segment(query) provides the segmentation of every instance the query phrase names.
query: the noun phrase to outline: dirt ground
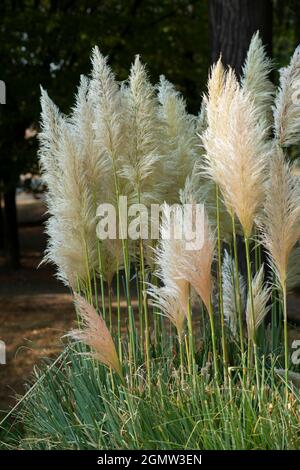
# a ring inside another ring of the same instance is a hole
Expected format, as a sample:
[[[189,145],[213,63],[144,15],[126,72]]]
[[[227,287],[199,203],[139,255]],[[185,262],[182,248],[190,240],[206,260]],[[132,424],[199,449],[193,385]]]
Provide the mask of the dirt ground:
[[[20,227],[20,238],[22,261],[22,268],[16,272],[8,272],[4,265],[4,260],[0,258],[0,339],[6,343],[7,359],[7,365],[0,365],[0,412],[6,410],[15,403],[15,395],[24,393],[24,383],[29,380],[34,366],[43,358],[55,356],[62,347],[62,338],[72,327],[75,320],[75,316],[70,295],[67,288],[54,278],[54,269],[48,265],[38,266],[41,261],[46,242],[43,230],[45,208],[41,200],[37,200],[28,195],[18,196],[18,215]],[[289,297],[289,312],[292,318],[300,320],[300,294]],[[295,338],[300,339],[299,328],[291,327],[290,332],[290,340]]]
[[[45,237],[43,233],[43,225],[45,208],[42,201],[24,195],[18,198],[18,215],[20,226],[20,242],[22,261],[22,268],[15,272],[8,272],[4,265],[4,260],[0,258],[0,339],[6,343],[6,365],[0,365],[0,410],[5,410],[14,403],[16,393],[20,394],[24,393],[24,382],[29,379],[34,365],[42,358],[56,355],[62,346],[61,338],[71,328],[75,318],[71,298],[68,291],[54,276],[54,269],[48,265],[43,265],[38,268],[45,246]]]

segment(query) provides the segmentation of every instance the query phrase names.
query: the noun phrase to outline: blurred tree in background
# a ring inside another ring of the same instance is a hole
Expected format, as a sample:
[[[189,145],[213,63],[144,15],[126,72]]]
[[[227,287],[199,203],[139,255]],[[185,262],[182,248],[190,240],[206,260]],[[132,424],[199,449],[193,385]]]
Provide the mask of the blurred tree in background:
[[[72,103],[74,91],[79,81],[80,74],[88,74],[90,69],[90,51],[96,43],[105,55],[109,55],[111,65],[120,81],[127,77],[130,65],[137,52],[147,64],[152,81],[156,82],[161,72],[174,83],[187,99],[189,110],[197,114],[205,86],[209,64],[222,50],[225,62],[230,63],[239,71],[241,62],[253,30],[260,28],[269,49],[273,48],[273,57],[280,66],[286,64],[289,56],[300,39],[300,0],[94,0],[0,0],[0,79],[6,82],[8,104],[0,106],[0,188],[6,205],[0,217],[0,226],[8,265],[16,268],[19,264],[18,237],[15,198],[15,193],[21,173],[38,171],[36,155],[37,145],[35,139],[28,140],[24,138],[25,129],[39,120],[40,106],[39,101],[40,85],[47,89],[50,95],[63,111],[68,112]]]
[[[298,44],[300,44],[300,0],[273,0],[274,6],[273,29],[273,55],[277,65],[280,67],[287,65],[290,55]]]
[[[207,3],[195,0],[127,0],[81,1],[59,0],[1,0],[0,9],[0,61],[1,79],[5,81],[7,89],[7,105],[1,106],[0,125],[0,182],[5,204],[2,229],[8,265],[15,268],[19,265],[18,238],[15,199],[15,192],[20,173],[37,171],[36,145],[24,139],[25,129],[34,122],[38,122],[40,110],[39,100],[40,84],[47,89],[50,95],[64,111],[68,111],[72,103],[74,90],[79,81],[80,74],[88,74],[90,69],[89,59],[92,47],[97,44],[105,55],[109,55],[111,64],[119,79],[126,78],[135,54],[140,53],[143,61],[147,63],[152,80],[156,81],[162,72],[174,82],[187,98],[191,110],[196,111],[199,106],[209,64]]]
[[[241,73],[242,68],[249,44],[254,33],[258,30],[267,49],[269,56],[272,56],[272,41],[273,5],[272,0],[210,0],[209,4],[210,18],[210,50],[212,62],[217,62],[221,52],[223,62],[233,67],[238,75]]]

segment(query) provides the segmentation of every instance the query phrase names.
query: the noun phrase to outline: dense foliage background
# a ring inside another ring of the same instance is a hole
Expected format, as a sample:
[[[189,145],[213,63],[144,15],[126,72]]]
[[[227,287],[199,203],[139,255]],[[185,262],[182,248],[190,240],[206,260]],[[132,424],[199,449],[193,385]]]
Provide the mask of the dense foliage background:
[[[32,125],[38,126],[40,107],[39,101],[40,85],[47,89],[50,95],[65,112],[69,111],[73,91],[79,80],[80,74],[89,72],[91,49],[96,43],[105,55],[109,55],[111,64],[119,79],[124,79],[135,54],[140,53],[154,83],[162,72],[174,83],[187,99],[189,110],[194,113],[198,112],[211,60],[223,50],[227,61],[235,66],[234,58],[239,48],[241,57],[248,46],[249,35],[259,27],[269,50],[277,64],[284,65],[299,40],[300,0],[243,0],[224,2],[220,0],[132,0],[75,1],[61,0],[2,0],[0,7],[0,62],[1,78],[7,85],[7,104],[0,109],[0,189],[7,208],[0,216],[0,247],[5,247],[7,262],[11,267],[18,267],[19,263],[16,211],[14,207],[15,189],[21,173],[38,171],[35,139],[24,140],[25,129]],[[246,31],[245,38],[238,38],[242,31]],[[228,22],[228,11],[231,15]]]

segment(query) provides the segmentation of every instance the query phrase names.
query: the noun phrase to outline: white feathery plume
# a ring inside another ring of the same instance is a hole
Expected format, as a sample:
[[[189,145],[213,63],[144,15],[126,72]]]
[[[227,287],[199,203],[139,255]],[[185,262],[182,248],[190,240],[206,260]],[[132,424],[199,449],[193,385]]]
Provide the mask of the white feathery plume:
[[[181,194],[181,201],[183,205],[183,219],[184,223],[193,228],[196,234],[202,234],[202,242],[201,247],[194,249],[186,249],[186,241],[184,241],[185,248],[179,261],[182,272],[182,277],[186,279],[195,290],[205,305],[209,312],[213,285],[211,272],[214,256],[215,242],[215,238],[210,226],[207,214],[203,207],[203,216],[198,221],[195,216],[195,206],[194,197],[190,190],[188,182]],[[189,210],[185,204],[191,204],[194,210]]]
[[[95,216],[99,204],[110,202],[116,204],[116,195],[112,170],[112,161],[113,145],[109,148],[104,146],[109,132],[109,124],[106,120],[106,127],[101,125],[101,97],[99,80],[101,84],[100,75],[100,70],[105,76],[105,72],[101,68],[98,61],[103,60],[103,68],[109,76],[110,71],[105,68],[106,60],[98,56],[94,50],[96,55],[94,58],[94,66],[99,72],[98,78],[91,88],[89,80],[82,75],[80,84],[76,98],[76,102],[71,119],[76,137],[85,176],[94,206],[93,211]],[[99,249],[101,253],[102,273],[106,281],[110,284],[115,273],[123,264],[121,241],[118,239],[111,239],[101,240]],[[96,235],[96,224],[97,220],[94,216],[94,232]],[[102,101],[102,108],[109,109],[109,102],[105,107]],[[113,87],[114,81],[113,77],[110,77],[112,82],[111,87]],[[108,80],[103,80],[104,84],[108,86]],[[95,93],[99,91],[98,102]],[[109,93],[102,89],[102,94]],[[117,143],[117,138],[115,135],[115,140]]]
[[[107,284],[111,286],[113,278],[116,273],[123,268],[124,264],[124,260],[122,246],[122,242],[118,237],[115,239],[109,239],[101,240],[101,244],[100,248],[101,254],[102,273]]]
[[[52,206],[52,198],[63,192],[63,188],[60,182],[61,171],[60,162],[61,158],[60,147],[62,133],[62,129],[65,119],[57,107],[50,98],[45,90],[41,87],[41,131],[38,135],[39,143],[39,159],[43,178],[49,190],[46,195],[48,205]]]
[[[114,74],[108,64],[108,59],[102,55],[97,47],[94,47],[92,55],[92,77],[88,95],[88,102],[91,103],[93,114],[93,126],[95,134],[95,141],[101,152],[101,156],[102,168],[99,168],[101,174],[99,174],[98,184],[103,186],[102,200],[106,203],[110,203],[114,205],[116,209],[117,218],[119,221],[118,206],[118,195],[127,195],[126,184],[120,175],[122,169],[126,139],[126,129],[124,105],[121,89],[115,78]],[[118,238],[111,240],[102,240],[101,243],[102,272],[107,282],[111,283],[114,274],[123,264],[123,255],[121,247],[121,242]],[[108,165],[109,169],[107,172],[106,165]]]
[[[276,146],[270,165],[269,177],[265,191],[265,201],[263,213],[259,220],[262,241],[269,254],[270,258],[271,266],[275,273],[278,282],[284,290],[285,288],[287,279],[288,263],[291,252],[300,237],[300,192],[299,179],[293,175],[291,165],[285,160],[284,155],[281,149]]]
[[[92,77],[89,95],[94,108],[94,125],[97,142],[106,156],[117,169],[124,149],[124,129],[125,125],[123,108],[122,103],[122,98],[120,88],[107,62],[107,58],[102,55],[96,46],[92,53]]]
[[[250,93],[255,105],[263,126],[268,126],[272,117],[272,112],[271,108],[274,98],[274,86],[269,77],[272,67],[272,60],[267,56],[266,51],[258,32],[256,32],[253,36],[251,40],[243,70],[241,81],[242,87]]]
[[[100,180],[106,186],[105,201],[114,204],[117,208],[117,194],[122,195],[126,195],[126,184],[120,176],[124,161],[124,156],[127,139],[131,137],[126,134],[125,107],[124,98],[120,87],[108,63],[108,58],[103,56],[96,46],[92,52],[92,76],[88,94],[88,99],[92,106],[94,115],[93,126],[95,133],[95,140],[101,151],[101,156],[102,160],[106,160],[110,168],[110,173]]]
[[[207,176],[217,183],[220,177],[219,171],[220,170],[217,165],[218,161],[215,161],[216,151],[217,153],[216,144],[221,132],[226,135],[226,128],[227,120],[228,106],[230,105],[233,94],[238,87],[238,83],[233,71],[230,68],[227,75],[220,59],[212,66],[208,82],[208,90],[207,95],[204,95],[203,100],[206,112],[206,120],[207,124],[206,129],[202,134],[201,140],[205,150],[205,158],[204,162],[201,161],[198,166],[203,172],[203,165],[206,176]],[[222,96],[227,96],[226,109],[221,109],[219,103]]]
[[[72,331],[69,335],[76,340],[84,343],[91,348],[91,355],[100,362],[107,366],[112,368],[120,377],[124,381],[121,365],[116,350],[112,337],[101,314],[97,313],[94,307],[78,294],[74,294],[75,304],[79,311],[81,320],[83,321],[82,329]]]
[[[300,86],[300,45],[295,50],[290,62],[289,66],[285,67],[280,70],[280,83],[275,100],[275,105],[273,109],[274,117],[274,126],[275,136],[280,146],[288,146],[299,143],[300,137],[300,102],[299,98]]]
[[[192,171],[196,160],[198,156],[196,151],[198,142],[195,125],[195,117],[187,113],[186,108],[186,104],[180,94],[176,91],[174,86],[161,75],[158,87],[158,99],[161,106],[159,108],[159,115],[165,124],[167,147],[169,156],[168,167],[166,170],[170,183],[170,192],[175,191],[176,193],[171,200],[178,200],[178,188],[183,188],[187,177]]]
[[[223,91],[226,77],[226,74],[220,57],[216,63],[211,68],[207,86],[208,89],[207,94],[204,94],[201,106],[201,109],[206,110],[199,115],[205,115],[205,129],[202,129],[200,140],[200,145],[203,145],[207,154],[208,152],[208,145],[213,146],[215,134],[218,125],[219,115],[219,107],[218,105],[220,97]],[[200,125],[201,127],[201,120]]]
[[[212,66],[208,82],[208,96],[204,95],[204,101],[203,105],[205,106],[206,113],[206,117],[209,121],[209,125],[212,126],[213,114],[217,112],[218,106],[218,101],[223,91],[225,83],[226,75],[225,70],[222,63],[221,56],[216,63]],[[207,106],[209,100],[209,110]]]
[[[222,287],[223,297],[224,319],[226,323],[229,327],[234,337],[238,335],[238,315],[236,293],[236,278],[237,274],[235,264],[233,258],[229,254],[227,250],[225,250],[223,259],[222,268]],[[246,296],[247,288],[245,280],[242,274],[239,272],[239,284],[240,292],[241,312],[244,312],[246,307]]]
[[[49,236],[48,245],[45,255],[44,261],[50,261],[58,266],[58,277],[75,289],[78,277],[84,279],[88,276],[88,258],[92,269],[95,256],[94,250],[95,230],[93,207],[80,156],[78,151],[77,140],[74,135],[72,126],[60,113],[46,93],[42,90],[41,102],[42,106],[42,133],[40,137],[41,144],[39,154],[43,175],[48,186],[47,201],[48,210],[50,217],[47,222],[46,231]]]
[[[46,251],[45,260],[53,262],[58,266],[58,277],[73,288],[76,287],[78,279],[86,279],[90,271],[95,265],[97,260],[95,242],[95,215],[93,201],[85,177],[78,149],[76,136],[72,131],[72,127],[66,122],[62,129],[60,148],[61,159],[60,164],[61,174],[59,180],[61,191],[52,196],[55,203],[49,209],[51,216],[47,224],[46,230],[49,236],[48,246]]]
[[[191,250],[185,251],[185,256],[182,265],[183,275],[190,283],[200,297],[209,312],[212,290],[213,286],[211,273],[212,263],[214,256],[214,238],[210,229],[207,216],[206,214],[203,228],[204,240],[202,248],[198,250]]]
[[[208,90],[207,95],[204,95],[203,100],[203,106],[205,106],[206,120],[206,129],[202,136],[202,140],[206,153],[212,153],[208,150],[214,143],[214,138],[216,138],[221,129],[226,125],[226,121],[225,117],[229,107],[230,107],[232,98],[235,92],[239,87],[239,85],[233,70],[230,67],[226,73],[220,57],[218,61],[212,66],[208,82]],[[222,105],[226,107],[221,110],[220,101],[223,96]],[[227,97],[226,102],[224,99],[224,95]]]
[[[95,110],[100,111],[95,105],[91,98],[92,94],[90,91],[91,84],[88,78],[82,75],[70,121],[73,126],[73,131],[77,138],[77,144],[79,148],[79,153],[89,188],[94,200],[95,212],[99,203],[102,202],[106,195],[106,182],[111,176],[109,163],[103,147],[103,142],[100,143],[95,130]]]
[[[269,310],[267,303],[269,299],[271,291],[269,287],[264,287],[264,266],[262,265],[259,270],[256,274],[252,281],[253,310],[252,309],[252,303],[250,294],[248,293],[246,308],[246,318],[248,334],[248,337],[253,340],[255,333],[260,325],[263,321],[265,317]]]
[[[177,290],[173,292],[167,286],[159,287],[153,285],[152,284],[148,290],[148,293],[153,300],[153,306],[159,308],[166,317],[172,322],[176,329],[178,335],[178,339],[181,340],[183,335],[184,330],[184,326],[186,318],[186,314],[181,307],[178,302],[178,294]]]
[[[148,293],[154,300],[156,305],[161,308],[164,313],[176,327],[178,332],[178,336],[181,337],[184,319],[187,315],[187,311],[189,299],[189,282],[182,277],[181,264],[184,248],[184,239],[174,237],[177,230],[181,231],[182,227],[181,225],[182,221],[178,211],[175,210],[170,213],[170,206],[164,202],[162,213],[162,222],[160,226],[160,241],[159,245],[155,250],[155,260],[158,268],[157,273],[158,278],[163,282],[164,286],[159,288],[151,284]]]
[[[210,83],[209,89],[209,98],[207,104],[208,127],[203,136],[203,140],[206,152],[204,167],[205,172],[221,189],[227,209],[230,213],[234,212],[237,216],[247,237],[251,235],[255,217],[263,201],[263,186],[268,153],[268,148],[265,140],[266,136],[259,122],[257,110],[248,92],[240,88],[233,71],[228,70],[222,92],[217,96],[211,95],[211,90],[215,89],[220,93],[219,86],[220,78],[216,76],[217,85]],[[209,82],[215,82],[215,73],[214,68]]]
[[[158,116],[158,103],[154,88],[149,81],[147,72],[145,67],[141,62],[139,56],[136,56],[135,62],[133,63],[128,81],[128,86],[122,89],[125,109],[126,129],[126,142],[124,162],[122,169],[122,175],[128,182],[135,202],[149,203],[150,202],[160,202],[164,183],[160,183],[164,169],[162,160],[161,147],[163,141],[162,134],[163,123]]]
[[[185,242],[182,237],[176,238],[176,233],[181,234],[182,226],[181,207],[179,207],[170,213],[170,206],[164,202],[163,208],[162,221],[160,229],[160,237],[161,235],[160,245],[156,250],[156,262],[159,268],[158,276],[163,282],[167,289],[175,295],[176,294],[181,309],[186,313],[188,304],[189,290],[188,281],[181,276],[180,266],[180,262],[182,258],[185,246]]]

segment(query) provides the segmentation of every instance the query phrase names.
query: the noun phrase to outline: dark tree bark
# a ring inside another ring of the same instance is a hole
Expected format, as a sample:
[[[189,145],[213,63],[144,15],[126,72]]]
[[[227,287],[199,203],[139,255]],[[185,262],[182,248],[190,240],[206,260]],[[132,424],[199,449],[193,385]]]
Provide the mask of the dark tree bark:
[[[4,192],[4,239],[5,253],[8,267],[12,269],[17,269],[20,265],[19,239],[18,234],[17,212],[16,203],[16,187],[9,187]]]
[[[222,54],[223,63],[230,65],[234,68],[237,74],[240,75],[241,70],[252,35],[258,30],[267,49],[269,56],[272,56],[272,0],[209,0],[211,56],[212,63],[218,60],[220,53]]]

